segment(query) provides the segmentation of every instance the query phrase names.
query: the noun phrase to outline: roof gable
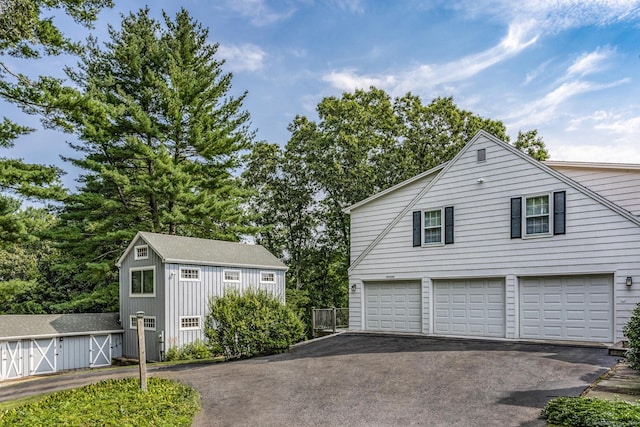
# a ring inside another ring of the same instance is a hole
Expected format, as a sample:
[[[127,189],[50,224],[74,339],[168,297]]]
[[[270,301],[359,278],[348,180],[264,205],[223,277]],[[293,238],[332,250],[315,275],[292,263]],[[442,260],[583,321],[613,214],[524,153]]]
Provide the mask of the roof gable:
[[[116,264],[118,268],[140,238],[166,263],[196,264],[247,267],[261,267],[273,269],[286,270],[287,266],[262,246],[223,241],[146,232],[138,232]]]
[[[588,197],[603,205],[637,225],[640,226],[640,219],[621,207],[595,192],[574,181],[568,177],[537,160],[522,152],[513,146],[502,141],[482,129],[462,148],[454,158],[444,165],[444,166],[439,172],[417,195],[382,232],[371,243],[352,263],[349,270],[354,269],[380,242],[415,206],[432,188],[438,184],[452,167],[481,139],[485,139],[534,166],[542,172],[554,177],[568,186],[582,193]],[[357,206],[363,206],[361,205],[380,196],[375,195],[370,198],[362,202]],[[390,189],[383,192],[386,194],[396,189]],[[415,179],[408,180],[413,182]]]

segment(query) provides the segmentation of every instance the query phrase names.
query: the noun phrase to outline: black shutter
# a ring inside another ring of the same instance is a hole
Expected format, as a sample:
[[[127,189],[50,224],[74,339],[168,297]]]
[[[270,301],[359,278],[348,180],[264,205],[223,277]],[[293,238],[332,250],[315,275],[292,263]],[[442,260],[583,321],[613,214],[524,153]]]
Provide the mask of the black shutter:
[[[566,217],[565,213],[566,207],[566,195],[565,191],[560,191],[558,192],[554,192],[554,212],[553,221],[554,233],[555,235],[562,234],[566,234],[566,223],[565,219]]]
[[[422,216],[421,211],[414,211],[413,214],[413,245],[414,247],[421,246],[421,222]]]
[[[511,198],[511,238],[522,238],[522,217],[521,219],[522,211],[522,197]]]
[[[445,207],[445,244],[454,244],[454,207],[452,206],[450,207]]]

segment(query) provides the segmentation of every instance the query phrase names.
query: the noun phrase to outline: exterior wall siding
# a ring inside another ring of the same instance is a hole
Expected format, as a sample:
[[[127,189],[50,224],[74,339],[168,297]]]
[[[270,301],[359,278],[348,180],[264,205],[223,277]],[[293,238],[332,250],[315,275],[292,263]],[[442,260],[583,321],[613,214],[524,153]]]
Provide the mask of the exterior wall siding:
[[[14,379],[44,373],[51,373],[92,367],[91,334],[72,336],[57,336],[45,338],[31,339],[27,338],[9,341],[0,341],[0,351],[3,355],[0,368],[0,380]],[[110,363],[109,352],[112,359],[113,358],[122,356],[122,333],[98,334],[100,336],[110,335],[111,346],[103,349]],[[40,360],[44,357],[37,348],[35,342],[41,346],[47,360]],[[45,347],[51,345],[47,352]]]
[[[560,172],[594,191],[604,196],[608,199],[635,214],[640,216],[640,194],[637,189],[640,188],[640,171],[636,170],[613,169],[579,168],[567,166],[551,166]]]
[[[182,346],[197,339],[205,340],[204,325],[208,311],[210,297],[223,296],[226,290],[231,288],[244,291],[252,287],[266,290],[284,302],[285,298],[285,272],[280,270],[210,266],[175,264],[167,264],[165,268],[167,280],[165,307],[166,316],[165,331],[165,351],[174,346]],[[180,268],[194,268],[200,270],[200,280],[180,281]],[[180,329],[182,317],[196,317],[200,317],[200,328],[196,330],[184,330]],[[240,283],[224,283],[223,276],[225,270],[240,271]],[[274,272],[275,283],[260,283],[261,272]]]
[[[481,137],[462,155],[415,205],[368,253],[361,262],[350,270],[350,280],[382,280],[386,278],[420,277],[427,279],[490,277],[503,277],[506,281],[507,324],[506,337],[516,339],[518,332],[517,292],[518,276],[603,273],[614,274],[615,338],[621,340],[623,327],[640,297],[640,286],[626,287],[624,281],[628,275],[640,283],[640,227],[629,220],[490,140]],[[510,198],[551,191],[566,191],[566,234],[546,237],[510,239]],[[441,208],[445,206],[455,206],[455,244],[427,247],[412,247],[412,211]],[[372,203],[355,208],[352,217],[352,230],[359,230],[366,226],[359,222],[375,216],[380,210],[387,219],[385,201],[395,200],[388,194]],[[487,161],[476,162],[476,149],[486,148]],[[351,298],[350,309],[359,313],[361,300]],[[425,304],[423,310],[427,319],[429,306]]]
[[[145,330],[146,353],[148,360],[160,360],[160,354],[161,346],[159,334],[165,323],[164,311],[166,288],[164,284],[167,279],[161,258],[149,246],[148,259],[140,260],[135,260],[135,249],[131,251],[123,261],[120,270],[120,311],[121,323],[124,330],[123,355],[134,358],[138,358],[137,337],[136,329],[131,329],[130,316],[135,316],[138,311],[144,311],[146,317],[156,317],[156,331]],[[140,267],[155,267],[155,297],[130,297],[130,269]],[[135,245],[142,245],[146,244],[143,239],[138,239]]]

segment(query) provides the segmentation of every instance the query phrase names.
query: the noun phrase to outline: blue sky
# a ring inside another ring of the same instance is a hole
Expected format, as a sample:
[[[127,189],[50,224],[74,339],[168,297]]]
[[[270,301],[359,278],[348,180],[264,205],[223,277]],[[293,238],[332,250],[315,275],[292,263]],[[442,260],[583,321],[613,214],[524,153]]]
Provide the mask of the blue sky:
[[[298,113],[316,119],[315,107],[322,98],[374,85],[397,97],[409,92],[419,95],[425,104],[436,96],[453,96],[457,105],[486,117],[503,121],[513,139],[519,130],[537,129],[544,139],[553,160],[640,163],[640,1],[484,0],[418,1],[312,0],[191,0],[179,2],[161,0],[148,2],[153,15],[160,18],[162,9],[174,16],[182,5],[210,32],[210,42],[220,44],[218,57],[227,59],[223,69],[234,74],[233,93],[249,92],[244,107],[250,112],[257,139],[285,145],[289,138],[287,126]],[[23,158],[28,161],[60,165],[70,171],[64,183],[73,189],[76,172],[59,160],[59,156],[73,154],[64,143],[74,137],[54,131],[40,131],[17,142],[16,147],[0,155]],[[146,6],[144,2],[115,0],[116,8],[102,12],[93,32],[101,41],[106,41],[106,25],[120,26],[120,15]],[[8,61],[16,70],[59,75],[68,58],[54,58],[35,65]],[[35,125],[37,120],[19,115],[15,108],[1,103],[2,114]],[[66,34],[82,39],[88,32],[62,19]]]

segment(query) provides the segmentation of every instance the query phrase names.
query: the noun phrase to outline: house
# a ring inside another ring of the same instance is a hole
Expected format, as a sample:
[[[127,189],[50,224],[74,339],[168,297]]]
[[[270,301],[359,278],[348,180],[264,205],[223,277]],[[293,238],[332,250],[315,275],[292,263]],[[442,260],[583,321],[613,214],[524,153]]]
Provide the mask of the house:
[[[640,297],[640,165],[563,162],[540,162],[481,130],[452,160],[344,209],[351,215],[351,264],[349,270],[350,329],[450,336],[612,343],[623,339],[623,329]]]
[[[226,289],[231,288],[241,290],[253,287],[266,290],[285,301],[285,275],[287,267],[262,246],[143,232],[138,232],[118,261],[120,290],[120,314],[125,331],[123,349],[123,356],[137,358],[137,328],[136,312],[144,312],[146,355],[149,360],[162,360],[166,349],[175,346],[179,347],[199,339],[204,339],[204,325],[210,297],[223,295]]]
[[[122,341],[123,331],[118,319],[118,313],[76,313],[70,314],[24,315],[0,315],[0,351],[2,355],[0,374],[0,380],[14,379],[35,375],[53,373],[67,370],[98,367],[110,365],[113,357],[120,357],[122,353]]]

